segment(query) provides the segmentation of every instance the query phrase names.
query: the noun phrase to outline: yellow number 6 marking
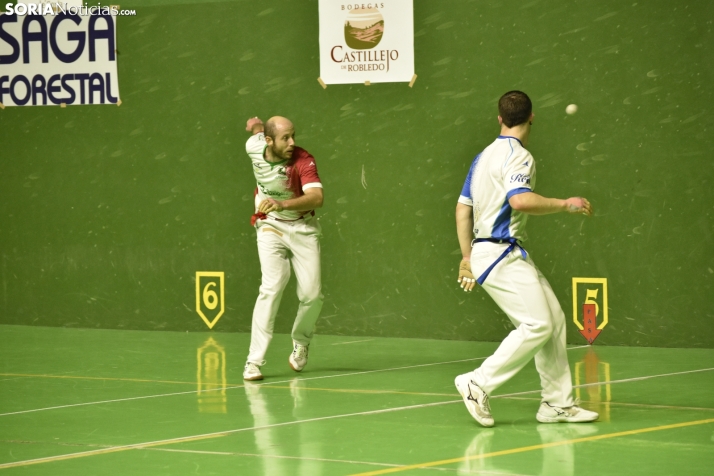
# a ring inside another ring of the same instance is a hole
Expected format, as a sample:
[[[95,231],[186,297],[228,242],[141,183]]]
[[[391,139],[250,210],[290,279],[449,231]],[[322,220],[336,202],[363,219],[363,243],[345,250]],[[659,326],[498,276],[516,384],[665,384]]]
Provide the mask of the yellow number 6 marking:
[[[224,312],[225,306],[224,283],[224,272],[196,272],[196,311],[209,328],[212,329]],[[213,318],[207,317],[203,308],[208,312],[216,310],[220,303],[220,307]],[[204,279],[204,285],[201,278],[214,278],[218,278],[218,284],[215,279],[206,283]],[[219,284],[219,288],[215,287]]]
[[[215,287],[216,283],[214,282],[210,282],[204,287],[203,294],[203,302],[206,307],[211,310],[215,309],[218,304],[218,298],[216,292],[208,289],[211,287]]]

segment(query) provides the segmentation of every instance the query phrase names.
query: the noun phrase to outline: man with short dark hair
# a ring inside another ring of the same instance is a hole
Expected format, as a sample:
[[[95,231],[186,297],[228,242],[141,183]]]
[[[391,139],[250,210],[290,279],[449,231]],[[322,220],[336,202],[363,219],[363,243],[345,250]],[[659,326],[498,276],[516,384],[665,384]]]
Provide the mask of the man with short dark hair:
[[[289,280],[291,263],[296,276],[298,296],[300,303],[292,331],[293,350],[288,359],[290,367],[298,373],[307,363],[308,349],[322,305],[320,258],[320,226],[313,211],[323,205],[323,190],[314,157],[305,150],[296,146],[294,126],[287,118],[277,116],[269,119],[265,124],[257,117],[248,120],[246,128],[252,135],[246,144],[246,151],[251,159],[257,186],[255,193],[255,212],[251,222],[256,228],[262,280],[252,319],[250,349],[243,375],[245,380],[262,380],[263,376],[260,367],[265,364],[264,358],[273,334],[274,323],[284,289]]]
[[[523,247],[527,215],[542,215],[560,212],[592,215],[592,208],[586,198],[574,197],[565,200],[543,197],[533,192],[535,185],[535,165],[532,155],[526,150],[533,118],[531,101],[525,93],[511,90],[501,97],[498,104],[501,135],[474,159],[457,204],[456,213],[457,232],[462,254],[458,281],[464,291],[470,292],[478,282],[507,315],[516,328],[503,341],[494,354],[486,359],[478,369],[456,377],[455,384],[472,416],[483,426],[489,427],[494,425],[488,400],[493,391],[510,379],[533,358],[541,378],[542,400],[536,417],[539,422],[587,422],[597,420],[598,414],[575,405],[566,349],[565,316],[551,287]]]

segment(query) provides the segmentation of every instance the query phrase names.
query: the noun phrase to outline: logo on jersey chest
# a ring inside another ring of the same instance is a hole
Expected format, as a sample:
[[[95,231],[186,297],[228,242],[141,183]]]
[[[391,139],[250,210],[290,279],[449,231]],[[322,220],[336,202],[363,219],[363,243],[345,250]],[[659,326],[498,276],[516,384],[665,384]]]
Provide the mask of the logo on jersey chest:
[[[265,195],[271,197],[290,198],[291,194],[290,192],[282,190],[273,190],[269,189],[262,184],[258,183],[261,192]]]
[[[528,174],[522,174],[518,173],[520,174],[513,174],[510,179],[510,183],[517,183],[515,182],[526,184],[530,184],[531,180],[531,176]]]

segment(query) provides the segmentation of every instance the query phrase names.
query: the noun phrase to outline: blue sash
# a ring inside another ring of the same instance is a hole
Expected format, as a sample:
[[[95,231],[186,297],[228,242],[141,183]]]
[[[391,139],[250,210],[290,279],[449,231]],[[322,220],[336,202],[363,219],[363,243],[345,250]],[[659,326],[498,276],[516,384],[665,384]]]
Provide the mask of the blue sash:
[[[482,285],[494,267],[508,255],[516,246],[520,249],[523,259],[526,259],[527,253],[523,247],[518,242],[516,238],[503,239],[485,238],[481,238],[472,240],[472,246],[476,243],[485,242],[500,243],[511,243],[502,254],[485,270],[477,280],[478,285]]]

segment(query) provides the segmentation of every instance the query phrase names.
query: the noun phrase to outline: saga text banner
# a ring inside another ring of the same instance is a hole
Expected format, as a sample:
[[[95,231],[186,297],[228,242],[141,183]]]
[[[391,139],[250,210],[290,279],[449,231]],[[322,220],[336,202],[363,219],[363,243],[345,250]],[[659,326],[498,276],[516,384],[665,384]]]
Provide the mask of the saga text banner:
[[[82,15],[59,11],[38,15],[0,14],[0,102],[5,106],[17,106],[75,104],[117,104],[119,100],[116,53],[116,18],[112,9],[104,8],[88,15]]]

